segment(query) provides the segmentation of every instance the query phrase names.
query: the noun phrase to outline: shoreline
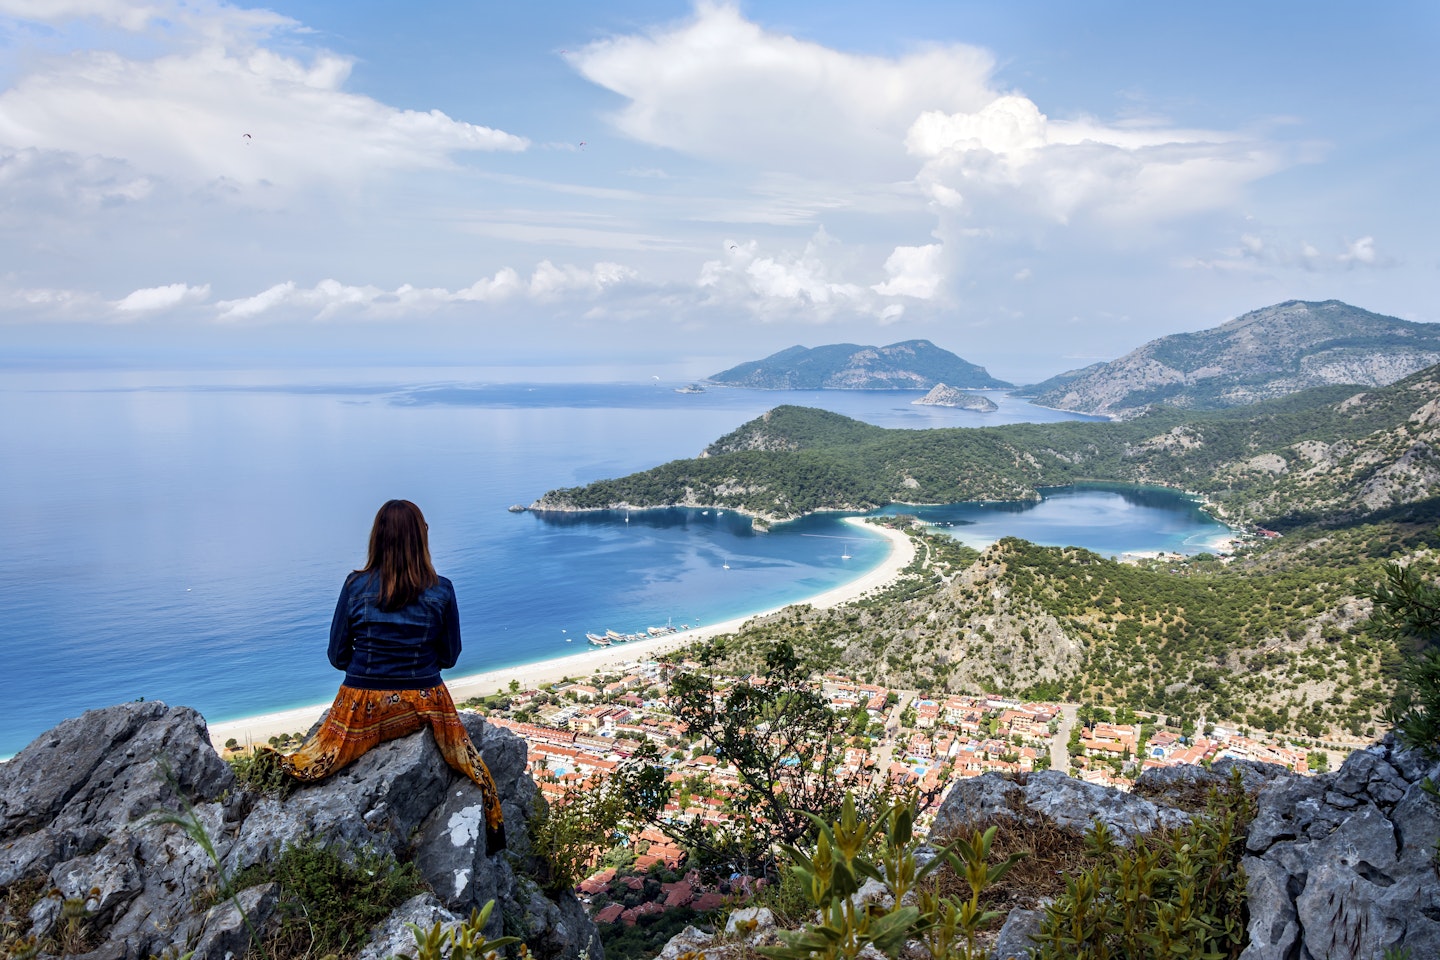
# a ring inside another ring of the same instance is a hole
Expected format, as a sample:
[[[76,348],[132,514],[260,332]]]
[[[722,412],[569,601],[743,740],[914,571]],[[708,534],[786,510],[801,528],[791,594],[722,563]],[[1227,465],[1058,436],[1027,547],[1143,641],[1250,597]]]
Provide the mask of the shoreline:
[[[666,636],[633,641],[621,645],[582,651],[561,657],[445,679],[445,683],[456,703],[504,690],[512,679],[518,681],[523,690],[569,678],[584,679],[596,672],[668,652],[711,637],[735,632],[749,621],[801,603],[821,609],[842,605],[894,581],[912,561],[916,552],[912,539],[902,531],[867,523],[860,517],[847,517],[843,521],[880,534],[891,544],[888,555],[877,567],[855,579],[815,595],[774,608]],[[233,738],[243,746],[266,742],[273,736],[306,731],[330,705],[329,701],[208,725],[210,738],[217,751],[222,751],[226,741]]]

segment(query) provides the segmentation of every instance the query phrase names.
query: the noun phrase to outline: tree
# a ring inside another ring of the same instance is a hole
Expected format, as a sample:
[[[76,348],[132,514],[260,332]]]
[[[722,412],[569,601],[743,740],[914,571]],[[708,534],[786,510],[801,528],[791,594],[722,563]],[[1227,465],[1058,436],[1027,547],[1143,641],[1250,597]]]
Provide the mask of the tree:
[[[653,820],[668,798],[669,791],[652,745],[647,743],[628,761],[606,778],[593,777],[581,787],[568,791],[562,799],[552,804],[536,793],[536,809],[530,824],[532,847],[548,866],[547,875],[541,879],[548,890],[570,889],[582,878],[599,856],[609,850],[640,824]]]
[[[713,677],[701,671],[677,676],[670,691],[676,698],[675,718],[688,728],[690,735],[710,744],[717,758],[735,768],[739,781],[729,800],[737,816],[733,829],[713,830],[698,824],[661,824],[684,846],[744,872],[773,873],[776,844],[797,844],[813,830],[811,815],[830,821],[837,816],[846,791],[835,772],[843,756],[851,715],[831,709],[802,668],[790,642],[781,640],[763,652],[763,681],[742,680],[723,690],[717,688]],[[699,655],[702,662],[712,661],[721,653],[713,648]]]
[[[1440,755],[1440,587],[1424,582],[1414,568],[1392,564],[1387,566],[1384,579],[1368,596],[1375,604],[1371,626],[1382,638],[1398,641],[1404,657],[1398,666],[1395,696],[1385,718],[1394,725],[1398,739],[1404,744],[1435,756]]]

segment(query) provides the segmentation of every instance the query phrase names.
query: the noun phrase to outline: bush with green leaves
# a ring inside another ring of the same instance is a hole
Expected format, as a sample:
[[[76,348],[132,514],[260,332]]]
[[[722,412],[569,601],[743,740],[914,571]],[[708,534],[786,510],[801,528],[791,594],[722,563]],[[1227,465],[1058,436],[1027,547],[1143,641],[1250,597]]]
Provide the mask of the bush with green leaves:
[[[541,884],[550,891],[569,890],[586,875],[599,856],[609,851],[630,832],[630,828],[651,819],[669,795],[662,768],[652,745],[647,743],[640,748],[632,759],[607,777],[594,777],[578,788],[568,791],[562,800],[549,802],[537,792],[534,811],[529,822],[531,849],[548,871]]]
[[[1387,716],[1402,744],[1424,751],[1432,756],[1440,755],[1440,587],[1424,581],[1414,567],[1391,564],[1385,568],[1385,580],[1368,594],[1375,605],[1372,620],[1373,628],[1384,637],[1400,642],[1403,658],[1399,664],[1395,697]]]
[[[248,788],[257,792],[281,798],[289,795],[296,786],[296,781],[288,775],[280,762],[280,755],[274,750],[258,749],[251,753],[235,755],[226,759],[238,782]]]
[[[416,942],[415,960],[497,960],[501,950],[515,944],[520,944],[518,955],[522,959],[528,955],[528,949],[515,937],[503,937],[492,940],[487,939],[483,931],[488,922],[496,902],[491,900],[478,910],[473,911],[468,919],[446,931],[438,920],[427,930],[415,924],[409,925]]]
[[[1067,878],[1065,893],[1046,907],[1034,960],[1234,960],[1243,948],[1246,880],[1241,866],[1247,825],[1254,814],[1254,802],[1245,792],[1237,770],[1225,789],[1212,791],[1205,811],[1184,828],[1137,838],[1130,847],[1121,846],[1102,821],[1093,825],[1087,836],[1089,853],[1098,865]]]
[[[923,842],[914,834],[915,800],[895,803],[868,820],[857,813],[853,795],[846,793],[838,820],[831,824],[812,816],[817,832],[816,844],[808,852],[787,844],[780,847],[790,864],[790,871],[817,910],[819,918],[796,931],[780,931],[783,946],[759,948],[771,960],[852,960],[873,949],[896,958],[909,940],[921,942],[933,960],[974,960],[985,955],[977,940],[979,932],[1001,915],[980,907],[982,891],[1002,878],[1023,855],[1015,854],[996,864],[989,863],[995,828],[960,838],[935,851],[928,861],[921,853]],[[967,881],[971,893],[967,900],[939,895],[930,876],[946,864]],[[863,902],[856,896],[865,880],[875,880],[885,888],[886,897]]]
[[[427,889],[413,864],[401,864],[390,855],[363,848],[345,854],[339,849],[311,841],[285,848],[276,860],[248,868],[230,880],[235,891],[272,881],[280,885],[280,925],[264,942],[265,953],[274,958],[354,954],[367,940],[371,930],[405,900]]]

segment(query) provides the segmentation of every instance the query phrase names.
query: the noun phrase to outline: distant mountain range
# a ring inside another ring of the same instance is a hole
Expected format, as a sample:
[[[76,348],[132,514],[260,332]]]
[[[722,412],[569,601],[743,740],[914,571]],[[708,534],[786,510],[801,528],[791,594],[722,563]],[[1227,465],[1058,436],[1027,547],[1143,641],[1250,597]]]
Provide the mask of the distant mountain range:
[[[760,389],[928,390],[940,383],[961,388],[1003,388],[1013,385],[991,376],[984,368],[968,362],[926,340],[910,340],[881,347],[846,344],[835,344],[812,348],[797,346],[781,351],[761,360],[746,362],[711,376],[709,380],[716,383]]]
[[[1040,404],[1064,410],[1130,419],[1160,404],[1187,409],[1217,409],[1251,404],[1313,387],[1337,384],[1384,386],[1440,361],[1440,324],[1410,323],[1332,300],[1321,302],[1290,301],[1251,312],[1209,330],[1167,336],[1154,340],[1116,360],[1071,371],[1017,391]]]

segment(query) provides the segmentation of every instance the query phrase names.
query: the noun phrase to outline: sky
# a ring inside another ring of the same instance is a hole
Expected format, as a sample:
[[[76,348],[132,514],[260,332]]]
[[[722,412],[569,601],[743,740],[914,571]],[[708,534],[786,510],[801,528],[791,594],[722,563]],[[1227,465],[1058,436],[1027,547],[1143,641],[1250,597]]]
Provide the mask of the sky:
[[[262,7],[202,0],[0,0],[0,364],[439,364],[526,368],[573,364],[622,376],[699,377],[789,346],[927,339],[1017,384],[1120,355],[1159,335],[1206,328],[1285,299],[1337,299],[1409,321],[1440,322],[1436,171],[1440,169],[1440,3],[1129,2],[669,2],[281,0]]]

